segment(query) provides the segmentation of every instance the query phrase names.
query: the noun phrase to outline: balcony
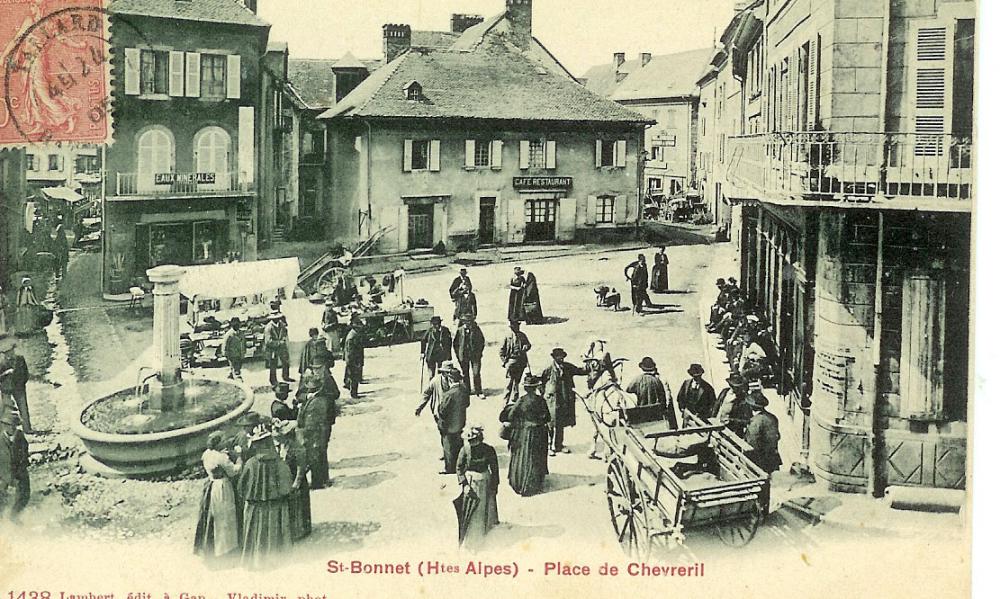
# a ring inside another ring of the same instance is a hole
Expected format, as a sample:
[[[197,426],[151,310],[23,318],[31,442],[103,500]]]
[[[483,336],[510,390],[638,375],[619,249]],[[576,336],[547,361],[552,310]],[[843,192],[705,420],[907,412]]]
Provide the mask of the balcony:
[[[729,197],[736,199],[757,199],[777,203],[816,205],[833,202],[841,204],[872,204],[878,207],[920,208],[962,211],[971,211],[974,181],[973,166],[973,144],[971,136],[935,134],[887,133],[790,132],[735,136],[728,139],[730,153],[726,168]]]
[[[250,194],[254,191],[253,184],[246,181],[236,172],[217,173],[117,173],[116,184],[116,197],[123,199],[139,199],[155,197],[235,196],[242,196]]]

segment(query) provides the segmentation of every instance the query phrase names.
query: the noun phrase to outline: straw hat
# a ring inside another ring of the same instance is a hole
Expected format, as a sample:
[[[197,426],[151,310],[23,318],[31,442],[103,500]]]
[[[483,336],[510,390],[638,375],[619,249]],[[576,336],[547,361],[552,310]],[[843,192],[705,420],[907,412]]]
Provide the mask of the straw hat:
[[[479,426],[470,426],[463,434],[464,439],[471,441],[472,440],[484,440],[484,431],[483,427]]]
[[[544,384],[541,378],[531,374],[527,374],[524,378],[522,382],[522,386],[526,389],[531,388],[536,388],[541,386]]]

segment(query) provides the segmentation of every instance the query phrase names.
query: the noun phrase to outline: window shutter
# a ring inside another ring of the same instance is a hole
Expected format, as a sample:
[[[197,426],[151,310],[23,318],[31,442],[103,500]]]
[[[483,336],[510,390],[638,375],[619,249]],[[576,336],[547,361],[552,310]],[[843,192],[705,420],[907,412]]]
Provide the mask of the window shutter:
[[[563,198],[559,200],[557,212],[558,212],[558,221],[556,234],[557,240],[564,241],[572,241],[575,237],[576,226],[577,220],[576,199],[572,198]]]
[[[556,169],[556,141],[546,141],[545,148],[545,153],[546,169]]]
[[[597,139],[595,146],[595,167],[599,169],[602,165],[602,161],[603,143],[601,139]]]
[[[529,168],[530,164],[530,142],[526,140],[521,140],[520,145],[520,169],[524,170]]]
[[[227,55],[226,90],[226,97],[229,99],[241,99],[241,59],[240,55]]]
[[[625,197],[620,195],[614,197],[613,215],[614,213],[614,222],[620,225],[626,223],[627,215],[627,209]]]
[[[614,167],[625,168],[626,164],[627,142],[624,140],[619,140],[615,142],[614,155]]]
[[[430,143],[429,170],[433,172],[440,172],[440,140],[431,140]]]
[[[184,95],[184,53],[179,51],[170,51],[169,56],[169,70],[168,93],[170,96],[179,97]]]
[[[403,172],[412,172],[413,147],[413,140],[409,139],[404,140],[403,161]]]
[[[491,142],[490,160],[492,168],[498,170],[502,169],[503,140],[495,140]]]
[[[525,201],[519,197],[512,197],[508,200],[507,221],[507,236],[510,243],[519,243],[524,241],[525,215]]]
[[[819,122],[820,76],[821,60],[820,56],[821,48],[821,37],[818,33],[809,44],[808,91],[807,107],[808,121],[806,124],[806,130],[816,130]]]
[[[476,140],[466,140],[465,145],[465,168],[470,169],[475,168],[475,158]]]
[[[124,48],[124,86],[126,95],[138,95],[140,92],[140,83],[139,74],[141,55],[140,49],[135,48]]]
[[[186,65],[186,97],[200,97],[200,53],[192,52],[185,53]]]
[[[914,151],[916,156],[941,156],[944,150],[943,138],[937,136],[950,132],[948,117],[951,112],[951,83],[953,65],[952,58],[953,47],[951,25],[940,21],[932,26],[918,27],[914,34],[910,62],[911,68],[909,84],[912,98],[910,104],[913,108],[913,130],[917,135]]]
[[[597,196],[588,196],[586,215],[586,219],[585,221],[587,225],[595,225],[596,223],[597,202],[598,200]]]

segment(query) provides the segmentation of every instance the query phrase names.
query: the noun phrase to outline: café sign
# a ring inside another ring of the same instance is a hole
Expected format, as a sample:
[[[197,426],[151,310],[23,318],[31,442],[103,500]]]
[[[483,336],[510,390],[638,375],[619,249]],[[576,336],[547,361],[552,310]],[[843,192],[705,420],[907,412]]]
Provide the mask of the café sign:
[[[216,173],[210,172],[206,173],[156,173],[154,176],[154,183],[159,185],[183,183],[202,184],[214,184],[216,181]]]
[[[527,189],[542,189],[549,190],[553,189],[566,190],[572,188],[572,177],[557,177],[535,176],[513,177],[513,185],[514,189],[522,190]]]

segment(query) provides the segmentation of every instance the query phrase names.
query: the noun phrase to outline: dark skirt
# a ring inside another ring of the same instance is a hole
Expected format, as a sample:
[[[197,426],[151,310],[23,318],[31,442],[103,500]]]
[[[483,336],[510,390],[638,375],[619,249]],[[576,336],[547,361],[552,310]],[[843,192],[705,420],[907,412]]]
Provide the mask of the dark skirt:
[[[524,307],[524,291],[515,291],[511,290],[509,294],[508,309],[508,320],[521,322],[525,320]]]
[[[536,295],[534,300],[526,300],[524,304],[524,319],[527,324],[534,324],[532,325],[544,324],[544,315],[539,301],[537,295]]]
[[[273,565],[277,557],[289,548],[292,542],[291,527],[290,502],[289,497],[284,497],[267,501],[246,501],[244,512],[242,566],[253,569],[261,569]]]
[[[529,496],[541,492],[544,483],[544,479],[547,473],[548,431],[544,425],[527,425],[523,423],[515,424],[509,446],[511,453],[508,474],[508,480],[511,487],[518,495]]]
[[[300,489],[293,491],[290,497],[290,514],[291,536],[292,540],[296,541],[308,536],[311,532],[311,509],[310,490],[308,482],[304,481]]]
[[[653,266],[651,273],[650,289],[655,293],[666,293],[669,289],[669,265],[662,263]]]

